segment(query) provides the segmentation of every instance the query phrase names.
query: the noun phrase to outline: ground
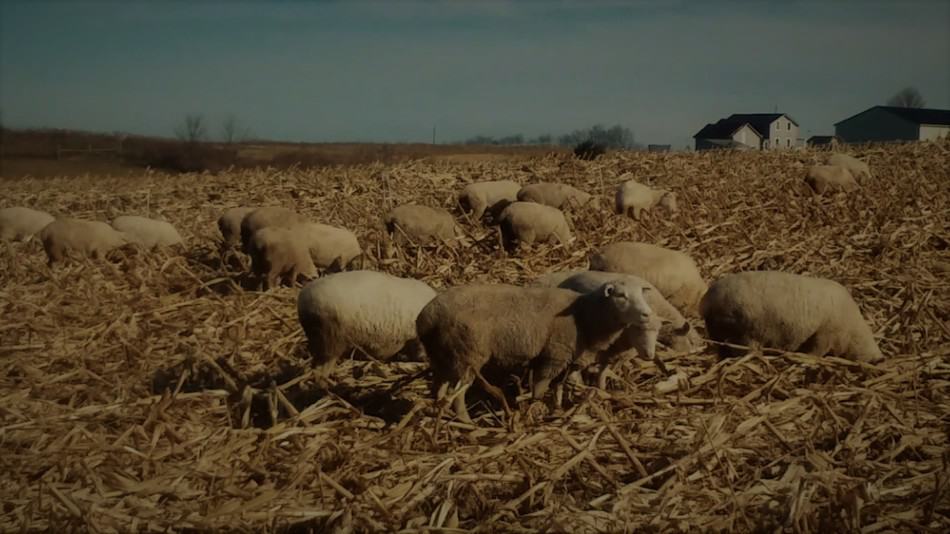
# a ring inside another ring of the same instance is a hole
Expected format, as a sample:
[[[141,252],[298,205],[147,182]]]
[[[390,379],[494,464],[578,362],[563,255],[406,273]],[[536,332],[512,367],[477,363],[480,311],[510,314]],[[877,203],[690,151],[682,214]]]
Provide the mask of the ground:
[[[402,163],[174,176],[138,170],[124,175],[5,180],[2,205],[26,205],[61,215],[104,220],[123,214],[149,215],[174,222],[188,242],[184,252],[123,252],[107,261],[77,262],[50,270],[39,243],[11,244],[0,250],[0,479],[0,531],[398,531],[577,532],[778,531],[946,532],[950,527],[950,283],[950,146],[945,143],[850,148],[871,161],[874,177],[852,195],[813,197],[801,189],[806,166],[826,158],[827,152],[614,153],[590,163],[555,155],[426,158]],[[585,268],[590,252],[620,239],[648,241],[691,253],[708,281],[731,271],[773,269],[832,278],[849,287],[888,356],[880,365],[755,351],[740,359],[720,361],[712,347],[688,355],[660,354],[683,379],[672,383],[646,361],[627,361],[607,392],[591,388],[575,392],[564,406],[522,403],[510,419],[486,400],[472,406],[477,427],[458,423],[430,398],[423,362],[367,362],[357,356],[343,364],[328,390],[311,377],[295,308],[296,287],[259,292],[242,289],[243,274],[218,254],[216,218],[228,206],[268,204],[293,207],[317,221],[349,227],[378,257],[378,223],[385,208],[412,201],[455,209],[455,196],[466,181],[506,179],[565,181],[602,197],[601,209],[572,214],[577,240],[567,245],[541,245],[509,255],[499,248],[496,230],[460,219],[473,244],[466,249],[400,250],[395,258],[377,263],[380,270],[425,280],[437,288],[477,281],[525,284],[548,271]],[[679,214],[652,213],[638,223],[609,212],[618,177],[624,173],[678,192]]]

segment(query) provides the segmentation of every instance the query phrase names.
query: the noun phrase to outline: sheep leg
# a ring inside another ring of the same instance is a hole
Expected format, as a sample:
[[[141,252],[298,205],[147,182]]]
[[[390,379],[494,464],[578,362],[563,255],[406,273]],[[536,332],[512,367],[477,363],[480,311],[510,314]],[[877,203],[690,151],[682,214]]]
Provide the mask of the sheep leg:
[[[466,393],[471,384],[460,380],[455,387],[453,403],[454,410],[459,420],[465,423],[474,424],[467,410],[466,398]]]
[[[796,349],[796,352],[800,352],[819,357],[826,355],[831,349],[833,345],[833,337],[819,331],[814,334],[805,341],[801,346]]]
[[[480,382],[481,387],[501,404],[503,410],[508,418],[513,414],[501,389],[489,383],[478,370],[473,368],[476,379]]]
[[[638,221],[641,219],[641,215],[642,209],[639,207],[633,207],[633,218]]]

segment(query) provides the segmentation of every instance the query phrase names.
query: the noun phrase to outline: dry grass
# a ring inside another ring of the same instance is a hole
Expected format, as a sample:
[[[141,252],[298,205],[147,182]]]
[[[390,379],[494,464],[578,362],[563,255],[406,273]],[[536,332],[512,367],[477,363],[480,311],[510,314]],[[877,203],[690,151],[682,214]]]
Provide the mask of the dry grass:
[[[229,530],[570,532],[641,531],[947,532],[950,527],[950,282],[950,144],[864,148],[877,175],[853,197],[810,198],[798,193],[804,166],[822,156],[818,153],[614,154],[592,163],[552,158],[493,161],[439,161],[301,171],[30,181],[6,182],[3,202],[103,220],[125,212],[161,215],[176,223],[193,246],[185,256],[130,255],[118,263],[76,264],[49,272],[38,244],[9,246],[0,256],[0,467],[0,530],[105,531]],[[215,218],[223,208],[239,204],[278,203],[295,207],[320,221],[352,227],[371,246],[381,210],[398,202],[421,201],[449,207],[462,181],[499,178],[562,180],[608,196],[624,171],[681,192],[681,212],[673,221],[651,218],[639,225],[603,211],[575,217],[578,240],[566,249],[546,245],[510,258],[498,250],[496,234],[469,224],[475,243],[467,250],[407,251],[381,269],[445,286],[477,280],[523,283],[548,270],[585,267],[588,252],[613,240],[646,240],[691,252],[708,278],[742,269],[777,269],[834,278],[850,288],[879,338],[888,361],[876,366],[800,355],[765,356],[756,351],[739,360],[719,361],[711,351],[664,358],[688,379],[673,385],[658,375],[650,362],[628,362],[611,391],[581,390],[562,412],[523,405],[509,422],[484,405],[478,429],[437,417],[418,363],[347,362],[329,392],[309,377],[295,309],[295,289],[245,293],[215,252]]]

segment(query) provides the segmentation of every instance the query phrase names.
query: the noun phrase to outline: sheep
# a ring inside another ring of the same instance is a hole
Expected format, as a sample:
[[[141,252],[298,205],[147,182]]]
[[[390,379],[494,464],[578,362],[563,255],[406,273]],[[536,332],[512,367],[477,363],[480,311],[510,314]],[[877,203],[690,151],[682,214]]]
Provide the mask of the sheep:
[[[617,189],[615,199],[615,212],[639,220],[643,210],[649,211],[658,204],[664,208],[671,214],[677,212],[677,205],[675,193],[663,189],[655,190],[632,179],[622,183]]]
[[[517,201],[532,202],[560,209],[566,207],[581,206],[591,201],[592,195],[567,184],[544,182],[540,182],[523,186],[517,195]]]
[[[120,216],[113,220],[112,227],[128,236],[131,241],[147,249],[158,247],[169,247],[177,245],[183,245],[183,239],[174,226],[167,222],[139,216]]]
[[[451,213],[445,209],[414,204],[397,206],[384,216],[383,220],[387,233],[397,241],[408,239],[415,244],[422,245],[441,242],[455,245],[458,231],[455,221]]]
[[[308,222],[294,226],[290,229],[295,233],[302,236],[307,247],[314,264],[318,267],[324,269],[341,270],[349,265],[352,260],[362,255],[362,251],[357,236],[352,232],[346,229],[318,223]]]
[[[844,153],[834,153],[828,159],[827,165],[837,165],[846,168],[856,178],[871,178],[870,165],[866,162]]]
[[[823,194],[827,192],[840,190],[847,191],[852,191],[860,187],[849,170],[843,166],[833,165],[815,165],[809,169],[805,178],[805,182],[815,194]]]
[[[710,338],[718,342],[747,346],[754,341],[765,347],[822,356],[829,352],[841,357],[874,363],[884,358],[870,329],[853,298],[845,287],[832,280],[774,271],[750,271],[725,275],[713,282],[699,305]],[[721,345],[719,351],[722,357],[741,355],[743,350]]]
[[[246,216],[257,209],[257,207],[250,207],[242,206],[227,209],[219,218],[217,224],[223,240],[222,244],[226,247],[235,245],[241,241],[241,223]]]
[[[0,209],[0,241],[27,241],[44,227],[54,221],[55,217],[47,213],[24,207],[11,207]]]
[[[561,288],[524,288],[508,285],[470,285],[451,288],[439,294],[422,309],[416,321],[417,333],[428,357],[433,375],[432,391],[436,399],[443,398],[449,385],[456,387],[454,409],[460,420],[471,422],[465,402],[465,392],[489,360],[501,367],[515,367],[527,364],[533,369],[532,398],[541,400],[552,380],[568,367],[596,355],[603,379],[613,354],[609,350],[625,331],[640,324],[642,335],[635,340],[637,351],[654,360],[657,329],[656,317],[644,299],[646,288],[628,279],[604,284],[595,291],[583,294]],[[486,388],[504,400],[496,388],[485,382]]]
[[[41,229],[37,235],[42,242],[48,258],[49,267],[62,261],[72,252],[77,252],[82,256],[88,256],[94,259],[104,258],[108,252],[132,243],[130,237],[114,228],[105,222],[81,220],[69,218],[58,218]]]
[[[635,283],[642,285],[650,290],[644,292],[645,301],[663,322],[658,335],[658,341],[678,353],[688,353],[702,346],[702,341],[699,335],[685,318],[652,284],[637,276],[599,271],[565,271],[549,273],[534,280],[533,286],[566,288],[583,293],[592,291],[601,285],[615,279],[630,279]]]
[[[297,300],[298,318],[307,338],[313,365],[319,375],[329,377],[341,355],[356,347],[376,359],[388,359],[399,353],[418,358],[422,355],[415,328],[417,315],[436,295],[436,291],[422,281],[398,277],[376,271],[358,270],[332,274],[311,282],[302,289]]]
[[[305,239],[291,229],[272,226],[268,226],[256,231],[249,239],[247,245],[248,254],[251,258],[251,268],[265,290],[278,286],[282,277],[286,277],[290,285],[295,285],[299,276],[302,275],[307,278],[314,278],[317,274],[316,267],[313,262]]]
[[[571,242],[573,238],[565,216],[559,209],[537,203],[517,201],[510,204],[502,211],[499,220],[502,234],[506,248],[512,249],[518,243],[529,244],[538,241],[557,241],[563,245]]]
[[[500,180],[471,183],[465,186],[459,197],[459,203],[462,208],[463,212],[470,212],[471,217],[476,221],[481,220],[487,209],[494,219],[509,204],[518,200],[517,196],[522,186],[517,182],[510,180]]]
[[[651,244],[638,242],[619,242],[607,246],[592,255],[589,260],[590,270],[624,273],[638,276],[653,284],[670,303],[686,315],[697,316],[699,301],[707,289],[707,285],[703,279],[694,261],[687,254]]]
[[[247,252],[249,242],[254,233],[259,230],[266,227],[274,227],[289,228],[296,225],[308,222],[303,216],[290,209],[282,207],[261,207],[247,214],[241,221],[241,240],[244,251]]]

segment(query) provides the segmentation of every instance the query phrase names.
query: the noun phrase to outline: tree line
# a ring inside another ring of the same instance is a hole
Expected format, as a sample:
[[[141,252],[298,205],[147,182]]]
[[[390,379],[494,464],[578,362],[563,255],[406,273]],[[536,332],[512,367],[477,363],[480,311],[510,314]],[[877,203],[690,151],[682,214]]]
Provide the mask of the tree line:
[[[621,148],[639,148],[632,130],[619,124],[609,127],[597,125],[587,128],[577,129],[571,132],[556,136],[545,134],[531,138],[527,138],[521,134],[509,135],[498,137],[479,135],[470,138],[464,141],[465,144],[478,145],[544,145],[575,146],[589,141],[595,144],[614,149]]]

